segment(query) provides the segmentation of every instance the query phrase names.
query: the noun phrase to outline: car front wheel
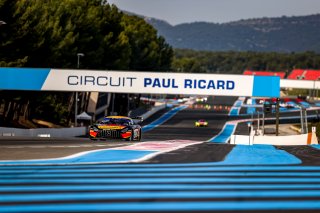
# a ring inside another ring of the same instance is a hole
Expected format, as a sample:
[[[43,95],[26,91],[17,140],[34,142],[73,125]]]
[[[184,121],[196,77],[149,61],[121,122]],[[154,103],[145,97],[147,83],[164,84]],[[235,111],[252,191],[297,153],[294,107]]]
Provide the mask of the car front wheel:
[[[140,128],[139,133],[139,135],[137,139],[137,141],[141,141],[142,135],[142,130]]]

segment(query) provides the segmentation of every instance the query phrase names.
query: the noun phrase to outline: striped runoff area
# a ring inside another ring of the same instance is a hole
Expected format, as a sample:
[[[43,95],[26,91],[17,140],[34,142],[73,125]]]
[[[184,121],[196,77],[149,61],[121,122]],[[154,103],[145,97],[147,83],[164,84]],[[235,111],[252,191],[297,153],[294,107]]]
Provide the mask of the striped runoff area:
[[[1,164],[0,169],[0,212],[130,212],[148,212],[171,211],[179,212],[224,211],[234,212],[239,211],[250,211],[255,212],[268,211],[304,212],[308,210],[316,212],[320,210],[320,166],[301,166],[301,160],[295,156],[269,145],[249,146],[236,145],[222,162],[183,163],[172,164],[102,163],[79,164],[75,161],[71,164],[43,165],[39,164],[19,165]],[[161,149],[166,150],[163,146]]]
[[[308,210],[320,211],[320,166],[257,166],[252,165],[232,166],[217,165],[213,163],[196,163],[192,164],[124,164],[37,166],[0,166],[0,212],[126,212],[193,211],[197,212],[204,211],[251,211],[255,212],[266,211],[299,211],[304,212]]]

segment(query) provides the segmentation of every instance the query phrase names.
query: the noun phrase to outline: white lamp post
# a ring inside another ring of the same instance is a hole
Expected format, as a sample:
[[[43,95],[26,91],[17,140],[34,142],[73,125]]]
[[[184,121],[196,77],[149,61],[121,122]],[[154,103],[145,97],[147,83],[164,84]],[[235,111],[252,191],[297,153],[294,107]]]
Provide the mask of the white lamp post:
[[[77,107],[78,103],[78,92],[75,92],[75,127],[77,127],[77,115],[78,105]],[[80,66],[80,57],[82,57],[85,55],[82,53],[77,53],[77,67],[79,70]]]
[[[80,66],[80,57],[86,56],[82,53],[77,53],[77,58],[78,58],[77,63],[77,67],[79,70]]]

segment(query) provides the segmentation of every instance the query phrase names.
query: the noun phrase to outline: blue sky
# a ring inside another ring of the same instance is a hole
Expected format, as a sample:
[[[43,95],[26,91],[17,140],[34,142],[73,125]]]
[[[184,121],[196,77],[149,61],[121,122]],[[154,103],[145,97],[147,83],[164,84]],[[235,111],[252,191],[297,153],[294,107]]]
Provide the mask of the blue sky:
[[[253,18],[270,17],[293,16],[309,15],[312,14],[320,13],[320,0],[108,0],[109,3],[115,4],[118,8],[139,14],[164,20],[173,25],[184,23],[199,21],[204,21],[208,22],[221,23],[243,19]]]

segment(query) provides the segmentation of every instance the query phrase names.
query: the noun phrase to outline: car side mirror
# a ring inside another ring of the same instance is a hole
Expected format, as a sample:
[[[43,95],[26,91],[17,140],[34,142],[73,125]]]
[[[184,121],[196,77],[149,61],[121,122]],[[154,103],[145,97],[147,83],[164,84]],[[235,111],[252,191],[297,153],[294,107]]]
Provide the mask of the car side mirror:
[[[136,116],[138,117],[134,117],[132,118],[135,123],[138,124],[142,123],[143,121],[143,117],[141,116]]]

